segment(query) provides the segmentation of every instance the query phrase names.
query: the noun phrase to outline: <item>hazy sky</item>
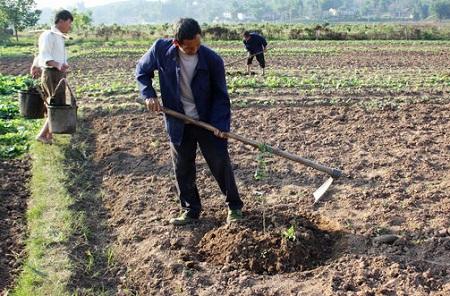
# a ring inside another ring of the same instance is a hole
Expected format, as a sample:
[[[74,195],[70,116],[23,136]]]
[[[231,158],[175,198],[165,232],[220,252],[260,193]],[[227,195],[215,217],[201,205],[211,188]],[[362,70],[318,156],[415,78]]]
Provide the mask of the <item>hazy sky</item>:
[[[122,0],[88,0],[84,1],[70,0],[60,0],[56,2],[58,3],[58,4],[56,8],[61,8],[72,7],[76,6],[77,3],[84,2],[85,6],[88,7],[96,6],[105,4],[110,3],[124,1]],[[36,0],[37,8],[53,8],[55,4],[55,0]]]

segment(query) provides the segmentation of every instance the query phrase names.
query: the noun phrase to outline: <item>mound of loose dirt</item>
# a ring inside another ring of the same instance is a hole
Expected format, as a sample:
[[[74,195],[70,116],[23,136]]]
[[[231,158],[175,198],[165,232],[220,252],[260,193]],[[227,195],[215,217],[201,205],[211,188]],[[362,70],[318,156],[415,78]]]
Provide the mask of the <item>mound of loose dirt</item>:
[[[254,230],[263,222],[255,217],[251,220],[247,220],[245,224],[234,226],[225,226],[209,231],[199,243],[200,253],[207,261],[220,266],[228,266],[240,269],[242,268],[257,273],[275,274],[282,272],[301,271],[309,269],[328,258],[331,252],[333,241],[329,233],[320,229],[312,222],[304,217],[298,218],[286,223],[286,227],[274,227],[269,223],[270,231]],[[287,231],[293,225],[292,232]]]

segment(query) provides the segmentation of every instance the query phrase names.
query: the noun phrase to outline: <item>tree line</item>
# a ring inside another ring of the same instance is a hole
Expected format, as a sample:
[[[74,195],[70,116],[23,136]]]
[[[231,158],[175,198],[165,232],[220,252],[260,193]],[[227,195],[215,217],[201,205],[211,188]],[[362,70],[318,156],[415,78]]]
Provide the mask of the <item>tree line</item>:
[[[126,2],[116,3],[92,9],[94,23],[116,24],[130,24],[171,22],[181,16],[191,16],[203,22],[278,22],[292,23],[324,20],[329,21],[379,21],[402,20],[450,19],[450,0],[234,0],[230,1],[216,0],[158,0],[152,1],[132,0]]]
[[[75,29],[81,30],[92,24],[126,24],[161,23],[172,22],[182,16],[191,16],[202,22],[213,23],[277,22],[288,23],[295,23],[312,21],[369,21],[445,19],[450,19],[450,0],[234,0],[230,1],[216,0],[156,0],[152,1],[138,0],[129,0],[129,1],[114,3],[87,10],[83,7],[73,10],[75,18],[74,25]],[[42,11],[36,9],[36,4],[34,0],[0,0],[0,37],[10,30],[18,38],[17,32],[37,24]]]

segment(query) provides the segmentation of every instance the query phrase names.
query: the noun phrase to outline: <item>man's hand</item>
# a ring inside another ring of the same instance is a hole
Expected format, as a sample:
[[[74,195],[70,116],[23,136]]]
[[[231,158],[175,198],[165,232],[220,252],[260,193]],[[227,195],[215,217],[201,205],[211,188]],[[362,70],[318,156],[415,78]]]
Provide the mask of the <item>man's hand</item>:
[[[64,62],[61,66],[61,67],[60,71],[63,72],[67,72],[68,68],[69,70],[69,65],[65,63]]]
[[[148,98],[144,100],[146,101],[145,102],[146,106],[149,111],[157,112],[161,112],[162,110],[161,106],[157,98]]]
[[[223,139],[227,139],[226,134],[227,133],[222,132],[218,129],[216,129],[215,131],[214,129],[214,134],[215,136]]]
[[[32,65],[30,69],[30,73],[32,77],[32,78],[36,78],[40,77],[42,72],[40,67],[33,65]]]
[[[51,60],[52,61],[47,61],[46,64],[51,67],[56,68],[58,71],[66,73],[69,68],[69,65],[65,63],[59,63],[55,61]]]

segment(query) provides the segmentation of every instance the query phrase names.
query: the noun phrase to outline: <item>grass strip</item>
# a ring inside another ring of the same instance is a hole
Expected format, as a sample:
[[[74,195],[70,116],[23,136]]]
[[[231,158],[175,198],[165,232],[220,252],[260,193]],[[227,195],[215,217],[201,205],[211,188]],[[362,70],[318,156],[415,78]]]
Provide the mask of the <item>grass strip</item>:
[[[24,264],[23,270],[19,278],[18,283],[12,294],[20,296],[37,295],[69,295],[67,287],[73,269],[68,250],[68,244],[76,223],[76,215],[70,208],[74,201],[64,186],[67,176],[67,172],[64,167],[64,160],[65,150],[69,149],[70,137],[66,136],[59,136],[56,145],[45,145],[35,142],[31,147],[30,152],[32,159],[32,177],[30,185],[31,193],[27,214],[28,236],[26,243],[27,258]]]

